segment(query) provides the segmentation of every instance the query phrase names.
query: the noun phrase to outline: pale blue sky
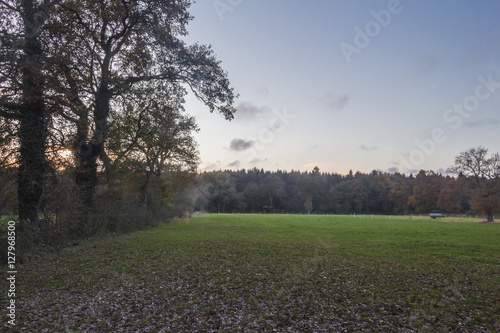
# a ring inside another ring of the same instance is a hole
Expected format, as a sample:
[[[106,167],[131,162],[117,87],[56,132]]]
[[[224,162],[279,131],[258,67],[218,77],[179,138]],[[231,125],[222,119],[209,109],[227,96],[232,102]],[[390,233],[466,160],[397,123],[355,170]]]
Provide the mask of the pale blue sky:
[[[189,24],[187,41],[211,44],[239,96],[234,122],[228,122],[191,98],[187,102],[187,111],[196,116],[201,130],[196,136],[202,158],[201,170],[249,168],[256,167],[268,170],[311,170],[316,164],[323,171],[346,173],[350,170],[366,172],[374,170],[407,172],[422,169],[439,171],[452,164],[455,154],[480,144],[495,152],[500,152],[500,88],[494,82],[500,83],[500,1],[381,1],[291,0],[287,1],[241,0],[201,0],[190,10],[196,18]]]

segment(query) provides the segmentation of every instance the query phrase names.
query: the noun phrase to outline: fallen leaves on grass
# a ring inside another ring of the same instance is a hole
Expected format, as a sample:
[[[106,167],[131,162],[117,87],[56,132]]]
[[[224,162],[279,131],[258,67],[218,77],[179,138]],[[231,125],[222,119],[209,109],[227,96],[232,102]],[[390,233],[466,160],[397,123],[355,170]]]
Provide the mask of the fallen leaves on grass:
[[[231,331],[254,332],[384,332],[388,331],[415,332],[421,331],[492,332],[500,330],[498,278],[500,274],[497,265],[450,259],[405,261],[400,257],[373,257],[339,254],[335,246],[326,252],[316,243],[298,242],[292,246],[271,241],[213,240],[207,241],[202,239],[175,241],[165,234],[168,242],[151,242],[147,234],[123,237],[111,241],[79,246],[25,265],[20,270],[18,331],[25,332],[209,332]]]

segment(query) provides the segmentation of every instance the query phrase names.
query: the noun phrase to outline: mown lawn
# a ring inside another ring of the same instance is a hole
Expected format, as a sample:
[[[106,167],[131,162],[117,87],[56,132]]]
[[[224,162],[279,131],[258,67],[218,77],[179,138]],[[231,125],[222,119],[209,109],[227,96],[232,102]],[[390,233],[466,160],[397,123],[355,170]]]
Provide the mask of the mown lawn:
[[[378,217],[273,215],[205,215],[130,235],[98,241],[86,242],[18,268],[17,329],[28,332],[60,331],[77,332],[240,332],[286,332],[378,332],[394,331],[401,332],[497,332],[500,327],[500,225],[472,223],[470,219],[459,220],[445,219],[440,220]],[[2,324],[8,319],[3,314]]]

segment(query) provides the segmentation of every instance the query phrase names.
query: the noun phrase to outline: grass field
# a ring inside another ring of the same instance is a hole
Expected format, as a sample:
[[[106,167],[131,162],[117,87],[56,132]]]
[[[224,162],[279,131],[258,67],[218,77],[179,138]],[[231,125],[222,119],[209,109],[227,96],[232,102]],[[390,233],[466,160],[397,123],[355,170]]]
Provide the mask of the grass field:
[[[500,330],[500,225],[475,223],[469,219],[444,219],[440,220],[378,217],[274,215],[203,215],[125,236],[82,243],[18,268],[17,297],[18,330],[29,332],[57,331],[82,332],[208,332],[212,331],[291,332],[387,332],[495,332]]]
[[[13,221],[17,220],[17,216],[0,216],[0,231],[5,231],[7,228],[8,221]]]

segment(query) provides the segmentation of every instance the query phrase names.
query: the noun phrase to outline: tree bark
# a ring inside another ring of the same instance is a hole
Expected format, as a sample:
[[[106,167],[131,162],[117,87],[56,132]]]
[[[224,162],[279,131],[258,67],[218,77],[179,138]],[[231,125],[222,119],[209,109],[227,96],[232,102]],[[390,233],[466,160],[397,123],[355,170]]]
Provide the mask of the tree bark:
[[[20,152],[18,183],[19,219],[24,222],[29,221],[34,225],[38,220],[38,213],[41,205],[46,180],[47,164],[45,154],[47,132],[46,117],[46,110],[44,100],[44,90],[45,84],[41,64],[41,60],[43,51],[37,36],[36,30],[34,10],[32,1],[25,0],[22,2],[24,31],[24,56],[22,60],[22,68],[23,104],[21,113],[19,130]]]
[[[109,68],[110,64],[109,57],[106,57],[102,65],[102,77],[100,85],[95,97],[96,102],[93,110],[95,130],[92,138],[88,142],[88,118],[80,119],[82,126],[78,127],[78,132],[75,144],[75,181],[78,188],[81,213],[77,223],[78,232],[84,232],[85,225],[88,223],[89,216],[94,200],[94,196],[97,184],[98,164],[98,158],[104,155],[104,146],[109,134],[108,114],[109,116],[111,94],[109,88]]]
[[[488,212],[487,215],[487,222],[494,222],[494,217],[492,213],[493,212]]]
[[[152,171],[147,171],[146,174],[146,180],[142,189],[142,199],[143,203],[146,207],[147,212],[149,213],[150,210],[149,209],[150,204],[149,199],[149,192],[152,176]]]

